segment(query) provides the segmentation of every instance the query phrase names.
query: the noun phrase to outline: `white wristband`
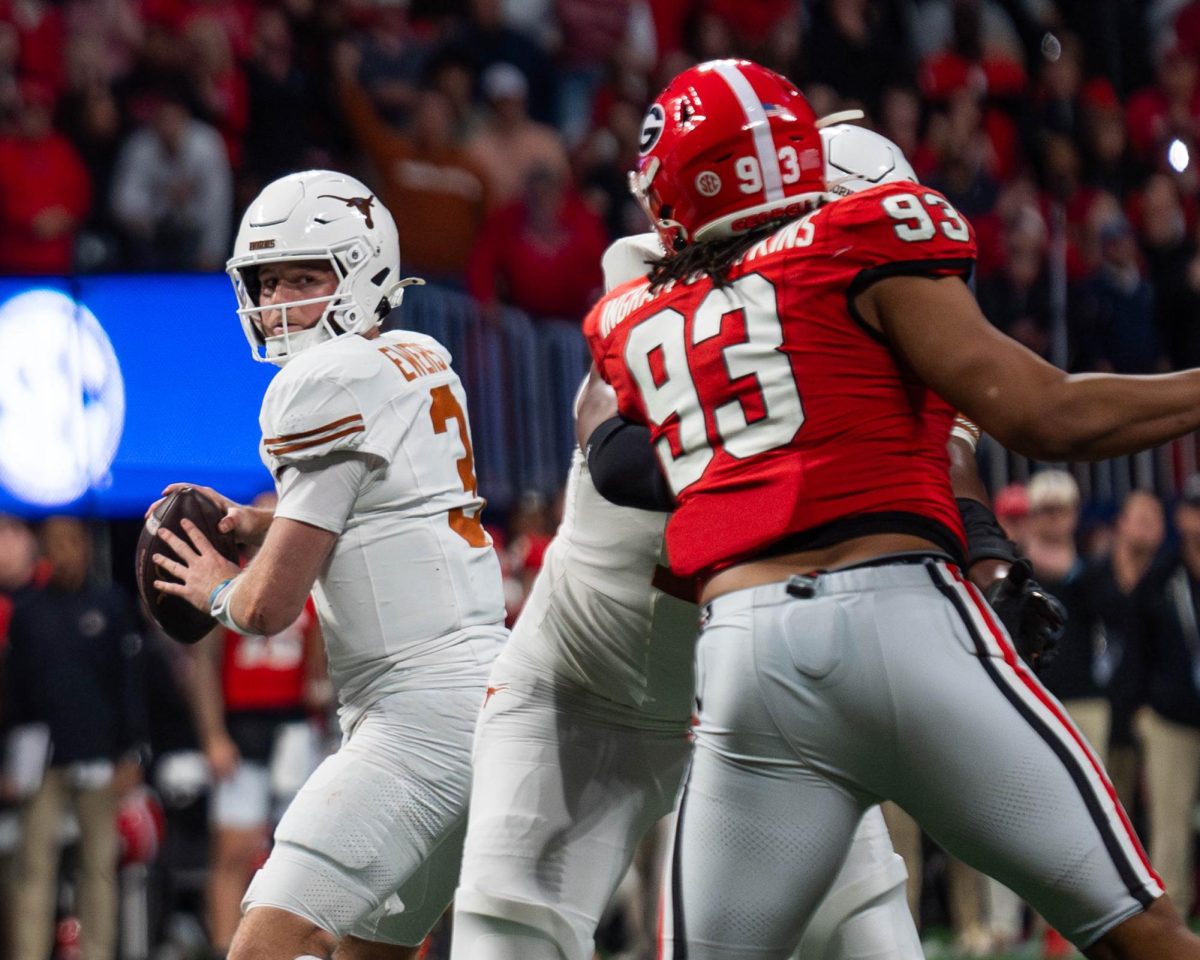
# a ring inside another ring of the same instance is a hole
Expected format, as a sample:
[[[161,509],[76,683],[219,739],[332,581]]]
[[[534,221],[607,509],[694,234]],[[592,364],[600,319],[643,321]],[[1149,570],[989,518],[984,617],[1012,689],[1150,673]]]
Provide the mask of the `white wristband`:
[[[240,580],[240,575],[223,582],[213,592],[210,599],[210,615],[219,623],[228,629],[243,635],[253,635],[249,631],[240,626],[233,618],[231,612],[231,601],[236,587]]]

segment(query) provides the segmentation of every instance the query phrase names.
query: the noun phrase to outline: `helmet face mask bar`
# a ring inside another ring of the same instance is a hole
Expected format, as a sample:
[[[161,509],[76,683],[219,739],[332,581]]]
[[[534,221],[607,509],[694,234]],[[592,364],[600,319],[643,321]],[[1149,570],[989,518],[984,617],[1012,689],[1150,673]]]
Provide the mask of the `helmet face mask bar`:
[[[281,365],[301,351],[322,342],[371,331],[402,299],[404,286],[422,281],[399,279],[399,242],[393,219],[367,187],[350,176],[330,171],[308,171],[280,178],[267,186],[246,211],[235,241],[234,255],[225,265],[238,301],[238,314],[254,360]],[[337,276],[337,288],[330,294],[291,302],[261,305],[258,270],[266,264],[281,265],[305,261],[325,262]],[[287,311],[324,303],[324,309],[315,324],[292,330]],[[269,337],[262,320],[267,312],[283,317],[283,332]]]
[[[280,363],[309,346],[353,332],[358,325],[357,311],[347,281],[349,274],[343,267],[341,261],[328,250],[297,251],[295,256],[285,259],[273,257],[229,267],[227,272],[232,282],[239,304],[237,313],[255,359],[264,362]],[[267,264],[283,266],[303,262],[323,262],[335,273],[338,283],[333,293],[304,299],[265,305],[260,304],[260,286],[257,275],[260,267]],[[294,329],[287,318],[290,310],[324,303],[324,309],[316,322]],[[268,314],[280,314],[284,331],[276,336],[268,335],[264,318]]]

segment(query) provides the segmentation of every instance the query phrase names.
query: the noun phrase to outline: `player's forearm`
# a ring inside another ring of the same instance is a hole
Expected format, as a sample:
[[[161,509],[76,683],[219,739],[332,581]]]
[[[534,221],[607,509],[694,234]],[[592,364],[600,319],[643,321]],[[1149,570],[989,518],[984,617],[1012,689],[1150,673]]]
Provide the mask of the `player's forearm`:
[[[283,631],[299,617],[308,595],[308,590],[298,597],[295,589],[275,589],[266,577],[256,576],[252,568],[242,575],[229,603],[231,619],[248,635],[269,636]]]
[[[1005,445],[1025,455],[1044,460],[1098,460],[1129,454],[1159,445],[1200,428],[1200,369],[1154,376],[1122,376],[1106,374],[1064,375],[1044,396],[1043,410],[1028,423],[1028,432]]]
[[[233,585],[228,600],[231,618],[245,633],[267,636],[284,630],[299,617],[315,582],[337,540],[336,533],[284,516],[274,521],[262,548]]]

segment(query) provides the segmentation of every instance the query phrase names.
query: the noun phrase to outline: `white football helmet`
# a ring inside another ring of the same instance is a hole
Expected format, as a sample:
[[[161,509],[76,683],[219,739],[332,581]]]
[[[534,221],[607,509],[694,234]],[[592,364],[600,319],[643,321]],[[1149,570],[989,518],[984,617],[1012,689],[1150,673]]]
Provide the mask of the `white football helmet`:
[[[847,123],[839,123],[820,128],[825,158],[826,191],[837,196],[845,196],[867,188],[894,181],[907,181],[918,182],[915,172],[898,146],[889,139],[867,128]]]
[[[233,254],[225,266],[238,298],[238,314],[255,360],[282,365],[300,351],[323,341],[367,332],[379,324],[388,311],[400,304],[404,286],[424,281],[399,278],[400,254],[397,230],[392,216],[370,189],[353,177],[333,171],[313,170],[285,176],[268,184],[247,209],[236,236]],[[304,260],[327,260],[340,279],[332,295],[263,308],[259,304],[258,268],[264,264]],[[327,304],[318,322],[309,329],[288,331],[287,309],[316,303]],[[284,333],[266,338],[256,321],[266,309],[282,311]]]

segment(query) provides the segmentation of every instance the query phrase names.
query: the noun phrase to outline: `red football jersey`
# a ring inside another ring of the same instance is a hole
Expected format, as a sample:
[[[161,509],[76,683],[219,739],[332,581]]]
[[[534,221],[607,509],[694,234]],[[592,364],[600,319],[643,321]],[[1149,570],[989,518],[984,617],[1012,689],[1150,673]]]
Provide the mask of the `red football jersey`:
[[[976,254],[971,226],[939,192],[908,182],[883,185],[826,205],[783,228],[748,251],[730,273],[728,286],[716,288],[708,277],[667,285],[652,295],[644,278],[614,289],[591,310],[584,327],[598,370],[616,390],[622,415],[650,426],[656,451],[679,504],[667,527],[668,554],[676,574],[704,577],[734,563],[760,555],[823,547],[869,533],[900,532],[924,536],[956,555],[963,548],[963,529],[949,482],[946,444],[955,410],[915,378],[877,333],[853,314],[852,299],[875,280],[899,274],[968,276]]]
[[[304,694],[306,639],[316,620],[315,608],[310,597],[299,617],[288,627],[279,633],[268,637],[242,635],[230,630],[224,631],[224,644],[222,664],[222,689],[226,709],[233,711],[293,709],[304,706]]]

